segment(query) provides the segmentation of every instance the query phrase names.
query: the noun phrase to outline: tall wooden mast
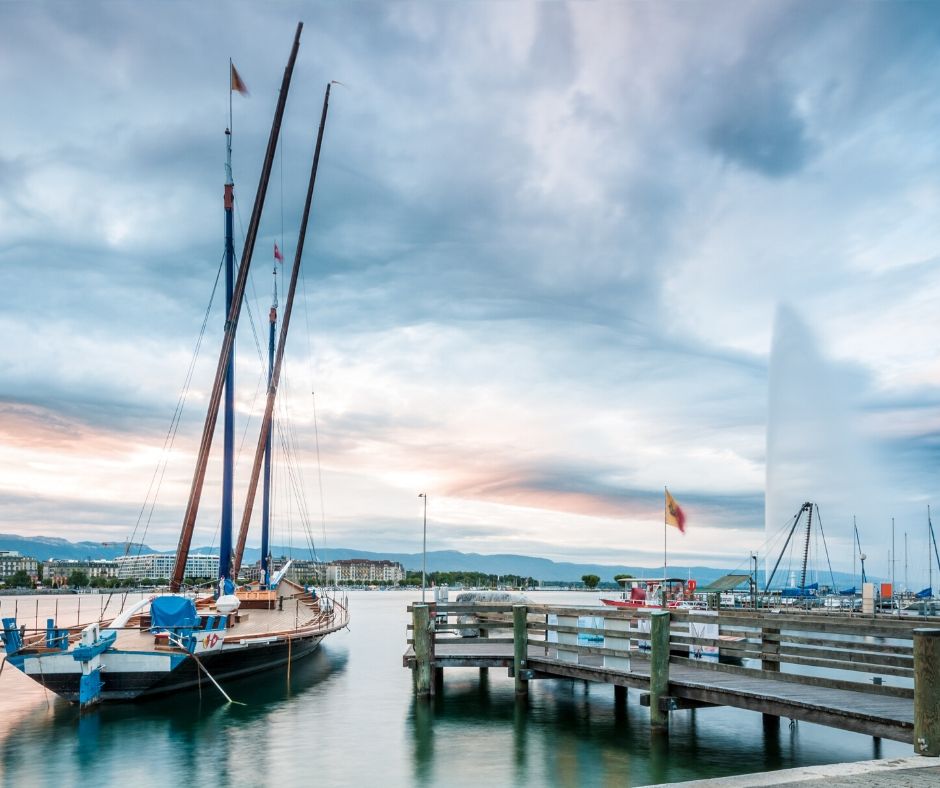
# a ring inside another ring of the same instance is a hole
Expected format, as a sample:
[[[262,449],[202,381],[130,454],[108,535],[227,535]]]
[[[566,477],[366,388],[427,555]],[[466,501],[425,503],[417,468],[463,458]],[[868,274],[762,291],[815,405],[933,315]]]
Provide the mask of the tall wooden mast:
[[[299,21],[288,62],[284,73],[257,191],[248,228],[244,247],[232,298],[203,432],[170,584],[171,591],[178,591],[181,587],[199,505],[229,362],[233,349],[238,320],[268,184],[279,137],[281,123],[297,54],[303,23]],[[237,576],[237,563],[232,576]]]
[[[266,446],[269,438],[274,405],[299,273],[309,214],[312,202],[324,129],[327,116],[331,82],[326,89],[301,224],[289,283],[273,369],[270,376],[264,415],[249,483],[246,501],[233,559],[232,571],[233,577],[237,577],[240,568]],[[263,555],[262,562],[267,558]]]

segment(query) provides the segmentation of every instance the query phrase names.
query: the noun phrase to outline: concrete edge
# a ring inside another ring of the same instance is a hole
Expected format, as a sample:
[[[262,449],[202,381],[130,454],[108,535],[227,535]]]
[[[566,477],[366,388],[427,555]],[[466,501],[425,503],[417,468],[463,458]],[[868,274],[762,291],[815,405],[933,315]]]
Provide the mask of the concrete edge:
[[[668,786],[681,786],[685,788],[753,788],[827,778],[856,776],[868,774],[877,775],[898,770],[935,767],[940,766],[940,759],[914,755],[902,758],[884,759],[803,767],[725,777],[711,778],[646,786],[643,788],[664,788]]]

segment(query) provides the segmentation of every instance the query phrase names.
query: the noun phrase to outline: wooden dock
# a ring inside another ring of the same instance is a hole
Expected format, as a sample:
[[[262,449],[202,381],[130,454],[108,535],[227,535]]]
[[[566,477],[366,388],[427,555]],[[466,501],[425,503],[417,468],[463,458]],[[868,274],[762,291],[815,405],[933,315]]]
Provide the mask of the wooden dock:
[[[642,703],[650,706],[652,728],[667,730],[670,711],[724,705],[763,713],[771,723],[784,717],[915,744],[917,754],[940,755],[940,618],[901,618],[886,616],[731,610],[709,611],[656,611],[632,609],[538,605],[415,605],[403,665],[413,670],[417,694],[432,694],[442,688],[446,667],[507,668],[522,695],[531,680],[564,678],[612,684],[623,694],[629,687],[643,692]]]

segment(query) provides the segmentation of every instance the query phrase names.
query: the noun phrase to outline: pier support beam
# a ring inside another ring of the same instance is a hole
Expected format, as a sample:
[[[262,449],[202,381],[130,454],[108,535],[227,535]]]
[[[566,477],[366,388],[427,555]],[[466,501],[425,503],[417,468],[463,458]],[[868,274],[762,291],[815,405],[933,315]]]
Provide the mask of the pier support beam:
[[[651,628],[650,632],[651,642],[650,671],[650,719],[651,729],[668,730],[668,712],[663,710],[659,700],[669,694],[669,648],[670,614],[668,609],[651,613]]]
[[[431,627],[429,608],[427,604],[414,604],[413,609],[413,633],[415,656],[415,691],[418,696],[429,696],[432,691],[432,683],[433,633]]]
[[[517,695],[525,695],[528,691],[528,683],[525,677],[527,653],[527,605],[513,605],[513,634],[515,691]]]
[[[927,756],[940,756],[940,629],[913,629],[914,693],[914,749],[917,754]]]
[[[761,627],[761,648],[762,656],[779,657],[780,649],[780,629],[772,627]],[[761,670],[765,672],[780,672],[780,666],[779,659],[761,659]],[[763,721],[765,728],[769,727],[779,729],[779,717],[763,713]]]

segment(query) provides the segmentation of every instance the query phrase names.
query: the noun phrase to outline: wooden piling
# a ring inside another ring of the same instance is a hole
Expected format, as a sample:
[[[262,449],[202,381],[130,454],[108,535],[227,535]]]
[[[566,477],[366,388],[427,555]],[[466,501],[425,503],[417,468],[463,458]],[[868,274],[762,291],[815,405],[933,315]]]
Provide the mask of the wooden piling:
[[[780,656],[780,629],[766,626],[761,628],[761,654],[771,657]],[[778,659],[761,659],[761,670],[767,672],[780,672],[780,664]],[[764,712],[763,717],[764,726],[772,728],[776,725],[779,729],[779,718]]]
[[[527,605],[513,605],[513,635],[515,691],[517,695],[526,695],[528,690],[528,683],[523,677],[523,673],[526,669],[526,661],[528,648],[527,643]]]
[[[430,623],[429,607],[425,604],[413,604],[413,633],[415,657],[415,691],[418,696],[430,696],[432,689],[432,677],[431,662],[433,653],[432,644],[432,633]]]
[[[913,629],[914,700],[914,749],[917,754],[932,757],[940,756],[940,629]]]
[[[650,668],[650,720],[651,728],[658,729],[668,729],[668,713],[661,708],[661,699],[668,695],[669,673],[669,650],[670,614],[668,609],[651,613],[651,622],[650,641],[651,645]]]

